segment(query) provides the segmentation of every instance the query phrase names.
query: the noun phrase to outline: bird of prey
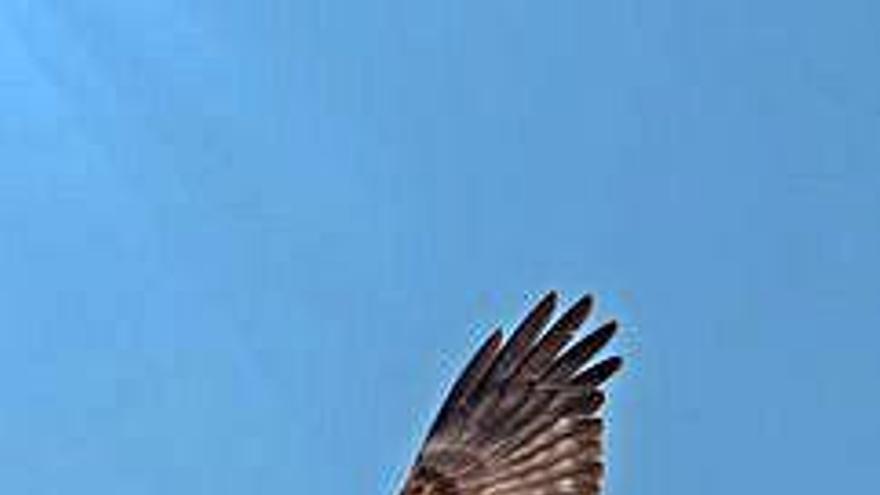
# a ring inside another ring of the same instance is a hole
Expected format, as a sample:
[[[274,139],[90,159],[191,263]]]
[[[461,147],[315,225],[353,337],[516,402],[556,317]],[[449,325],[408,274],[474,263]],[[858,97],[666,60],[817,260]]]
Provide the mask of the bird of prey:
[[[505,342],[500,329],[491,334],[469,362],[453,386],[439,412],[406,479],[401,495],[595,495],[601,493],[604,468],[602,457],[602,422],[599,411],[605,397],[601,387],[622,365],[621,357],[613,356],[591,365],[591,360],[613,336],[618,325],[612,319],[570,345],[592,308],[594,299],[588,295],[581,298],[550,325],[558,296],[551,291],[530,312]]]

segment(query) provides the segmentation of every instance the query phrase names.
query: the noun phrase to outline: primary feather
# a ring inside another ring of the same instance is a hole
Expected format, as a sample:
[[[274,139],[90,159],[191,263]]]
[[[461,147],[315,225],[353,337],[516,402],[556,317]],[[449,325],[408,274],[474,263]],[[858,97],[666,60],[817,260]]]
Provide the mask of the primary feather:
[[[586,295],[574,304],[546,330],[556,305],[557,295],[552,291],[540,301],[504,343],[501,330],[494,331],[476,353],[453,386],[436,419],[405,483],[402,495],[594,495],[600,492],[604,468],[602,461],[602,421],[597,412],[606,398],[600,388],[621,366],[622,360],[617,356],[586,366],[614,335],[617,325],[612,320],[565,349],[590,313],[594,301]]]

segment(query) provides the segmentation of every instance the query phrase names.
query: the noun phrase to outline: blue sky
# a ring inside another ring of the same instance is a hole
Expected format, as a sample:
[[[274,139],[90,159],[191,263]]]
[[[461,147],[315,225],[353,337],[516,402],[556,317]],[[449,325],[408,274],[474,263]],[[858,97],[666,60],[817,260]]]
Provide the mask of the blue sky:
[[[874,0],[696,2],[683,0],[370,2],[7,0],[0,8],[0,492],[14,494],[292,494],[392,493],[450,381],[483,335],[496,323],[510,327],[547,288],[559,289],[567,302],[586,290],[601,298],[600,318],[617,314],[625,324],[616,346],[629,364],[611,390],[609,494],[861,493],[874,486],[880,414],[880,304],[880,10]]]

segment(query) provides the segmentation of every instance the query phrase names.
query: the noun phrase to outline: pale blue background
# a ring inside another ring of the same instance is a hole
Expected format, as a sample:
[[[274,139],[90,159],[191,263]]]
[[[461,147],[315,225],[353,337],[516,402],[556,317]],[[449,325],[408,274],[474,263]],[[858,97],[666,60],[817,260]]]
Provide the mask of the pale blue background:
[[[391,494],[452,376],[491,324],[512,324],[542,291],[553,287],[569,301],[585,289],[600,293],[603,315],[619,314],[626,326],[617,346],[630,363],[612,390],[609,492],[618,495],[781,493],[866,493],[876,489],[880,420],[880,6],[876,0],[703,2],[683,0],[325,1],[5,0],[0,10],[0,491],[11,495],[266,494]]]

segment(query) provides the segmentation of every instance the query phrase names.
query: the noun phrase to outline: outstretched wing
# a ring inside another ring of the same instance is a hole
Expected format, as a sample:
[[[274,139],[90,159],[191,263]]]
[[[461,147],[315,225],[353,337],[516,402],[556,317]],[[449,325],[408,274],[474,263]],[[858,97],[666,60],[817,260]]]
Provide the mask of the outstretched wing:
[[[405,484],[402,495],[594,495],[600,492],[603,473],[602,451],[602,422],[597,413],[604,400],[600,386],[621,367],[622,360],[614,356],[587,367],[588,362],[612,338],[617,323],[610,321],[566,348],[592,309],[592,298],[586,295],[573,305],[546,330],[556,304],[556,294],[551,292],[540,301],[504,343],[501,330],[496,330],[480,348],[457,380],[434,422]]]

